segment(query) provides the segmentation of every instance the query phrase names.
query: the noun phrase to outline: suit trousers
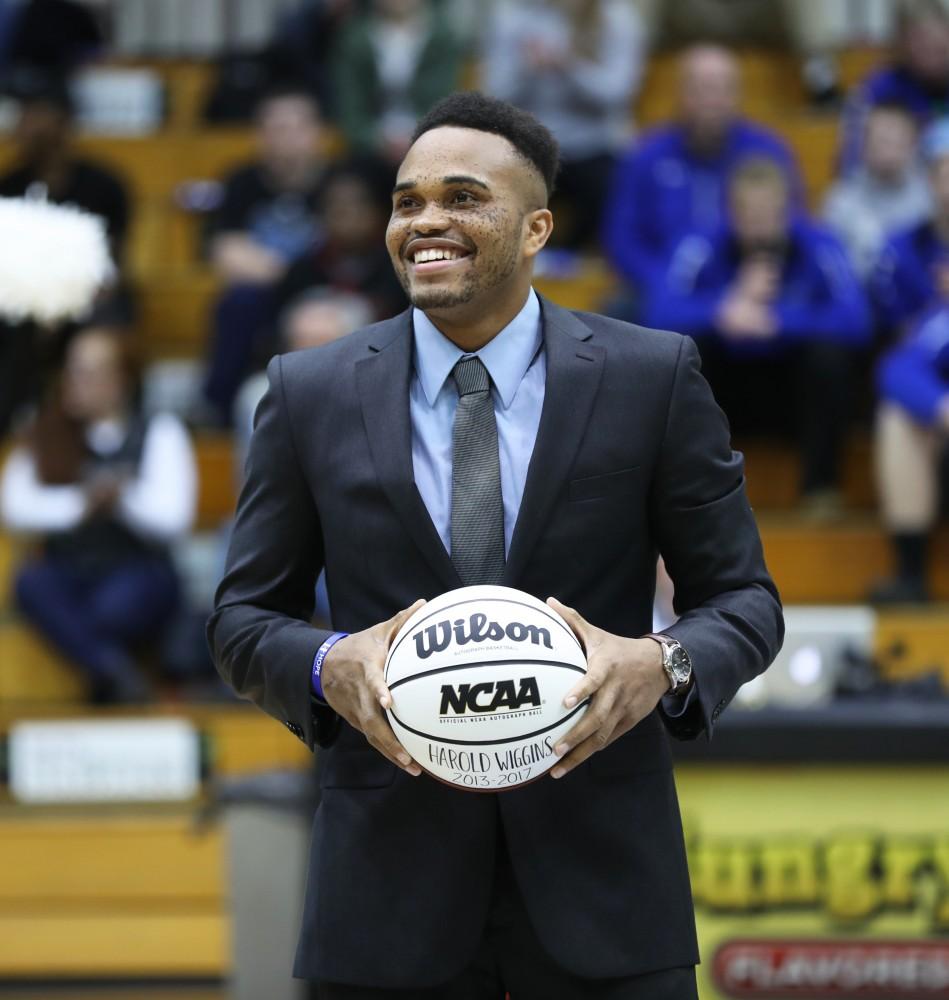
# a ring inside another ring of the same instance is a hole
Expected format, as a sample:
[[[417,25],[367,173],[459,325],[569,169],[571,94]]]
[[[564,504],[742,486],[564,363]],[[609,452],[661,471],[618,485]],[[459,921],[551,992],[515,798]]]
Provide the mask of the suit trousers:
[[[391,989],[318,982],[316,994],[318,1000],[504,1000],[507,994],[511,1000],[698,1000],[694,966],[668,969],[636,976],[593,980],[580,978],[566,971],[551,958],[536,936],[515,879],[499,819],[498,852],[491,906],[483,938],[475,959],[458,977],[442,985],[430,988]],[[569,919],[569,900],[564,900],[565,919]],[[631,940],[631,950],[637,945]]]

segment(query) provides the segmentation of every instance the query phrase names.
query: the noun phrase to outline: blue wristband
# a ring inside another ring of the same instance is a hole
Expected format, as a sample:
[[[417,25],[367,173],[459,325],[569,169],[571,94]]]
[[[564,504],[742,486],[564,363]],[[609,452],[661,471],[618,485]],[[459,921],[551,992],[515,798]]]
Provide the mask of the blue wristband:
[[[325,701],[322,688],[321,679],[322,668],[326,657],[334,645],[340,640],[348,636],[347,632],[335,632],[328,637],[319,648],[314,658],[311,673],[311,688],[316,697],[321,701]]]

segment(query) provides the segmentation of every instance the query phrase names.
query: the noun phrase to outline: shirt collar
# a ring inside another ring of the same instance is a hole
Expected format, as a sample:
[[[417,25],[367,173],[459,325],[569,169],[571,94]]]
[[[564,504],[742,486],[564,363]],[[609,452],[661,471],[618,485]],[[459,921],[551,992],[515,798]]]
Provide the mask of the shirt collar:
[[[509,407],[541,343],[541,309],[536,293],[531,289],[524,306],[517,316],[486,345],[474,354],[482,360],[496,388],[503,409]],[[412,312],[414,337],[414,359],[415,369],[428,404],[434,407],[437,398],[456,363],[466,353],[444,336],[422,311],[416,308]]]

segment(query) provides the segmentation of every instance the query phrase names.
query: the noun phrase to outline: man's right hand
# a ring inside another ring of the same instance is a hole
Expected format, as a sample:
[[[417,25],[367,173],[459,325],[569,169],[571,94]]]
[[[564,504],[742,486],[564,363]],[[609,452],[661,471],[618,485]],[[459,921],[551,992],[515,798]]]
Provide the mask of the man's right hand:
[[[394,637],[407,619],[426,602],[420,599],[387,621],[339,640],[327,655],[322,668],[321,681],[324,698],[330,706],[353,727],[363,733],[370,744],[391,762],[413,776],[421,775],[420,768],[396,739],[385,715],[392,699],[384,679],[385,660]]]

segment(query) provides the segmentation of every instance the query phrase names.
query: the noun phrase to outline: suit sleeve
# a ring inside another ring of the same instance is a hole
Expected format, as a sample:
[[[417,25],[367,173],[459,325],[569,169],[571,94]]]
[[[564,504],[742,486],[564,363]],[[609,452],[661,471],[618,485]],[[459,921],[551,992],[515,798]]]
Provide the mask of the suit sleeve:
[[[742,456],[731,449],[728,424],[700,370],[699,354],[693,341],[683,337],[675,372],[660,459],[650,497],[651,516],[658,545],[674,585],[677,622],[665,631],[682,643],[691,656],[698,698],[682,716],[662,716],[671,732],[680,738],[693,738],[704,731],[710,739],[715,722],[741,685],[766,669],[781,647],[784,627],[780,599],[766,568],[759,534],[745,491]]]
[[[208,641],[219,673],[241,696],[249,698],[312,747],[332,742],[339,719],[329,708],[311,703],[311,668],[315,654],[330,633],[311,626],[316,581],[323,564],[323,546],[318,512],[299,462],[285,400],[281,357],[276,357],[268,367],[269,387],[259,406],[247,461],[245,484],[240,495],[224,573],[208,625]]]

